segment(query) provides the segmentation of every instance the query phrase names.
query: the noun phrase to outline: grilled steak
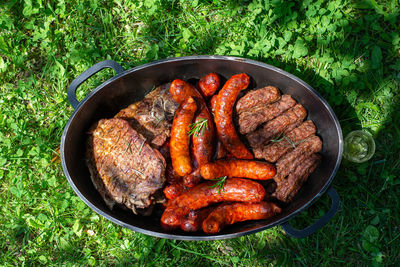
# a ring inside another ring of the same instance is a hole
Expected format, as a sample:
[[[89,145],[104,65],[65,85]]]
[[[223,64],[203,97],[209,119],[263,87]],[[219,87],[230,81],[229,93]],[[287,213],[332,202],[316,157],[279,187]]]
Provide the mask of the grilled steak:
[[[256,158],[263,158],[270,162],[275,162],[282,156],[288,152],[294,149],[299,143],[303,141],[310,136],[316,133],[316,128],[314,123],[310,120],[304,122],[298,127],[289,132],[281,137],[279,141],[273,142],[263,147],[255,148],[253,151]]]
[[[172,121],[178,105],[173,99],[169,91],[169,83],[158,87],[146,95],[144,99],[129,106],[118,113],[114,118],[121,118],[127,120],[131,125],[135,129],[149,140],[156,147],[160,147],[167,139],[170,135],[170,131],[172,126]]]
[[[296,101],[289,95],[283,95],[280,101],[267,105],[258,106],[248,110],[243,111],[238,115],[238,119],[239,129],[240,133],[245,134],[249,133],[255,130],[259,125],[272,119],[280,115],[287,110],[295,105]]]
[[[293,107],[274,119],[268,122],[261,128],[253,132],[246,135],[246,137],[253,149],[257,148],[269,141],[275,136],[285,132],[285,131],[289,131],[293,129],[299,125],[305,118],[307,113],[303,106],[298,104]]]
[[[271,195],[281,201],[286,202],[290,202],[292,199],[298,192],[311,173],[316,169],[319,164],[321,160],[321,156],[317,154],[311,154],[301,162],[294,166],[292,166],[292,172],[288,175],[287,179],[276,180],[277,184],[276,191]]]
[[[144,212],[159,200],[156,195],[162,187],[165,181],[165,174],[166,164],[165,160],[158,150],[151,147],[143,136],[133,129],[127,121],[117,118],[100,120],[92,131],[89,139],[87,153],[87,162],[91,175],[92,182],[110,209],[117,203],[124,205],[135,213],[140,212]]]
[[[281,157],[276,164],[277,172],[276,178],[279,179],[288,175],[294,168],[294,167],[300,163],[311,154],[321,151],[322,147],[322,143],[321,139],[317,136],[313,135],[297,145],[295,149]]]
[[[239,114],[247,110],[250,110],[258,106],[264,106],[271,103],[278,101],[281,97],[279,90],[275,87],[271,86],[266,87],[250,91],[238,100],[236,106],[236,112]]]

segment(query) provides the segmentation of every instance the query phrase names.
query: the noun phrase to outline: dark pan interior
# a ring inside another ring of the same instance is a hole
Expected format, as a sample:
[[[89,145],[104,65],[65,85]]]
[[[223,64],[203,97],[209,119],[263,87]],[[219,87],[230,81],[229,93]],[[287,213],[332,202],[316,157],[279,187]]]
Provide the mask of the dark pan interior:
[[[286,221],[296,213],[308,206],[326,190],[333,178],[341,159],[342,143],[341,130],[336,118],[329,106],[305,83],[293,76],[281,70],[265,64],[254,61],[227,57],[198,56],[165,60],[148,64],[126,71],[122,74],[109,80],[90,93],[81,103],[71,118],[64,131],[61,149],[64,171],[72,187],[85,203],[97,212],[114,222],[136,231],[155,236],[180,239],[200,240],[230,238],[262,230]],[[318,134],[323,140],[322,163],[311,176],[301,191],[279,216],[267,220],[239,223],[227,228],[217,235],[207,236],[202,233],[191,234],[180,231],[167,232],[162,229],[157,215],[149,217],[136,216],[128,211],[117,209],[110,211],[95,189],[91,182],[84,158],[85,142],[88,128],[99,119],[112,117],[121,109],[132,103],[141,99],[155,86],[171,81],[176,78],[186,79],[197,79],[210,72],[216,72],[226,79],[235,74],[243,72],[248,74],[252,79],[251,88],[257,88],[269,85],[277,86],[284,93],[290,94],[308,110],[308,119],[313,120],[318,129]]]

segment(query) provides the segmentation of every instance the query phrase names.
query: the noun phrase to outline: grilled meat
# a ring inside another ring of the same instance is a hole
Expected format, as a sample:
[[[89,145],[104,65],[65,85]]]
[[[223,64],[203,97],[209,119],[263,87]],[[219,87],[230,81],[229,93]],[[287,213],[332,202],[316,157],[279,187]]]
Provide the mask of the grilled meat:
[[[321,139],[317,136],[314,135],[304,140],[302,143],[301,143],[292,151],[286,154],[280,158],[276,164],[277,174],[275,178],[280,179],[283,177],[287,176],[294,167],[300,163],[311,154],[321,151],[322,147],[322,143]]]
[[[307,113],[303,106],[298,104],[293,107],[281,115],[263,125],[263,127],[253,132],[246,135],[247,139],[252,147],[256,148],[267,142],[273,138],[273,137],[290,130],[293,129],[303,121]]]
[[[246,110],[242,111],[238,116],[239,130],[241,134],[246,134],[251,132],[255,130],[259,125],[272,119],[280,115],[287,110],[295,105],[296,101],[292,97],[288,95],[283,95],[281,100],[268,105],[257,106],[253,108]]]
[[[316,133],[316,128],[314,123],[310,120],[304,122],[299,126],[281,137],[280,139],[265,146],[261,146],[253,150],[254,154],[256,158],[263,158],[270,162],[276,162],[280,157],[294,149],[296,146],[310,136]]]
[[[99,121],[89,137],[87,153],[87,162],[91,175],[92,183],[111,210],[116,203],[124,205],[135,213],[144,212],[159,200],[158,193],[163,186],[165,181],[165,174],[166,164],[165,160],[159,151],[151,147],[143,136],[133,129],[127,121],[116,118],[111,119],[103,119]]]
[[[280,93],[278,89],[278,88],[272,86],[268,86],[263,88],[252,90],[247,93],[237,101],[236,108],[236,112],[239,114],[247,110],[251,110],[255,107],[262,106],[278,101],[281,97]]]
[[[158,87],[146,95],[144,99],[129,106],[118,113],[115,117],[127,120],[131,125],[135,129],[144,136],[154,147],[160,147],[167,139],[169,137],[173,118],[178,105],[173,99],[169,91],[169,84],[165,84]]]
[[[311,173],[315,170],[321,161],[321,156],[315,153],[310,155],[301,162],[296,165],[292,165],[292,171],[286,179],[276,180],[277,184],[276,191],[271,195],[274,197],[283,202],[290,202],[293,198],[298,192]]]

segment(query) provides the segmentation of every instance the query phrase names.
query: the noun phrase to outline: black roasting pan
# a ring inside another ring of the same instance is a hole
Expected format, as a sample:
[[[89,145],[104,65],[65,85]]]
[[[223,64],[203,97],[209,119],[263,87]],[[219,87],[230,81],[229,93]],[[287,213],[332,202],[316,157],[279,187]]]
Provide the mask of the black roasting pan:
[[[76,193],[91,209],[113,222],[134,231],[157,237],[184,240],[212,240],[232,238],[258,232],[280,224],[289,235],[300,238],[307,236],[313,233],[329,222],[338,210],[340,202],[339,196],[334,189],[330,186],[339,167],[341,161],[343,149],[343,140],[341,128],[337,118],[329,104],[321,97],[317,91],[300,79],[293,75],[273,66],[252,60],[235,57],[217,56],[189,56],[161,60],[142,65],[125,71],[118,63],[108,60],[96,64],[77,77],[71,84],[68,91],[68,99],[75,110],[65,127],[61,142],[61,155],[63,170],[71,186]],[[211,72],[216,72],[224,79],[228,79],[232,75],[244,72],[251,76],[251,88],[257,88],[268,85],[277,86],[283,93],[291,95],[308,110],[308,119],[313,120],[318,129],[317,134],[323,139],[322,162],[290,204],[284,208],[282,214],[266,220],[243,222],[228,227],[216,235],[207,235],[201,232],[197,233],[188,233],[178,230],[170,232],[160,227],[160,219],[157,215],[146,217],[135,215],[129,211],[117,209],[110,211],[92,184],[88,169],[85,164],[84,154],[88,128],[95,122],[102,118],[111,118],[121,109],[136,101],[140,100],[154,87],[171,81],[177,78],[187,80],[200,78]],[[332,201],[331,209],[321,218],[305,229],[299,230],[290,226],[289,220],[308,207],[327,191]],[[104,68],[113,68],[117,74],[93,90],[79,103],[76,98],[76,89],[87,79]]]

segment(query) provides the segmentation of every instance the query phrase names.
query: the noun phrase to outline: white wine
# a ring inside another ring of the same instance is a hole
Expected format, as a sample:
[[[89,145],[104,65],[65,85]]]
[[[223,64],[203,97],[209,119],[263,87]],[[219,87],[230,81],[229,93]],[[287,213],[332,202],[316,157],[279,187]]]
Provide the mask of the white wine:
[[[364,131],[358,130],[359,131],[354,131],[348,134],[345,139],[344,146],[344,157],[348,160],[353,162],[360,163],[364,162],[368,160],[372,157],[375,152],[375,143],[373,137],[369,133]]]

